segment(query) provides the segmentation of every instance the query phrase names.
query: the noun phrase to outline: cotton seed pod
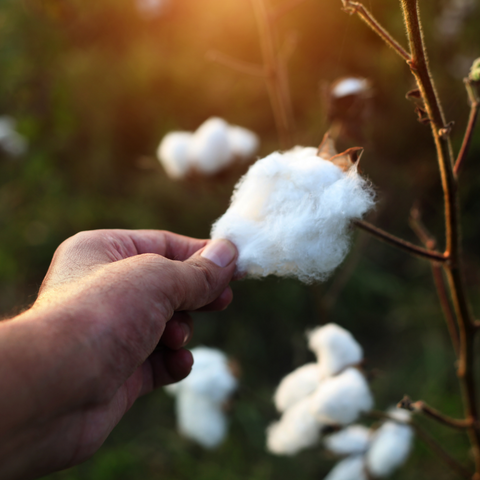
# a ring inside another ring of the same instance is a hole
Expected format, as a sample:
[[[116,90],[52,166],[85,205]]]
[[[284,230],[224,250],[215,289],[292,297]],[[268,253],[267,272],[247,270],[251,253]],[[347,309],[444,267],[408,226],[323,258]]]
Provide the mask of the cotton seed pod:
[[[336,324],[332,323],[313,329],[308,335],[309,348],[316,354],[319,364],[320,378],[324,378],[335,375],[347,367],[359,364],[363,358],[363,349],[349,332]]]
[[[162,140],[157,151],[157,156],[166,172],[169,177],[176,179],[184,178],[188,173],[191,167],[191,162],[189,156],[189,150],[192,138],[192,134],[188,132],[169,132]]]
[[[352,425],[328,436],[324,440],[324,444],[327,449],[333,453],[339,455],[348,455],[364,453],[367,451],[370,443],[370,430],[366,427],[362,425]]]
[[[410,452],[413,436],[413,430],[411,426],[391,421],[387,421],[373,434],[370,447],[366,455],[366,460],[368,471],[376,477],[387,477],[397,468],[403,464],[407,459]]]
[[[232,157],[229,144],[228,135],[229,125],[223,120],[216,117],[212,117],[203,123],[196,131],[193,135],[189,150],[189,154],[197,170],[206,175],[212,175],[224,168],[230,161]]]
[[[228,130],[228,139],[230,150],[233,155],[243,159],[251,158],[257,152],[259,145],[259,139],[256,134],[245,128],[237,126],[231,126]]]
[[[176,406],[178,428],[181,434],[190,439],[195,441],[204,447],[210,449],[217,447],[225,438],[227,431],[227,420],[223,411],[219,406],[217,402],[212,401],[210,397],[204,395],[200,395],[193,391],[187,389],[178,396]]]
[[[282,412],[289,408],[296,403],[314,392],[320,383],[319,368],[318,364],[314,363],[309,363],[298,368],[283,378],[276,390],[274,397],[274,402],[276,407],[279,412]]]
[[[364,376],[356,368],[349,368],[337,376],[328,378],[322,381],[317,389],[310,397],[310,407],[313,414],[318,420],[327,424],[347,425],[355,421],[362,412],[370,411],[373,406],[373,399],[368,385]]]
[[[313,446],[319,441],[322,424],[311,414],[309,398],[308,397],[301,400],[285,411],[279,421],[270,425],[267,431],[267,449],[272,453],[279,455],[293,455],[305,448]]]
[[[261,277],[273,274],[280,276],[296,277],[305,282],[325,279],[343,260],[349,248],[349,224],[352,219],[359,218],[373,206],[373,193],[367,182],[359,176],[355,166],[345,172],[331,162],[317,156],[317,149],[298,147],[284,153],[276,152],[256,162],[241,179],[235,188],[229,209],[212,227],[211,238],[227,238],[237,246],[239,252],[237,270],[252,277]]]
[[[354,455],[346,458],[338,463],[329,473],[323,480],[367,480],[367,476],[365,472],[365,464],[363,455]]]

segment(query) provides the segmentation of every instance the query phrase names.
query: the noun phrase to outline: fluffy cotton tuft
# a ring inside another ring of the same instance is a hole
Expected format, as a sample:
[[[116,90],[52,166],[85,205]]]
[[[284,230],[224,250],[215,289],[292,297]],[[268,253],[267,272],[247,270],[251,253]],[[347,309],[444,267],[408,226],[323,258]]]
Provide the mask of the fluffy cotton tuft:
[[[282,154],[276,152],[256,162],[239,182],[235,188],[229,209],[212,227],[211,238],[225,238],[231,240],[239,250],[237,265],[238,271],[255,278],[270,275],[297,277],[306,282],[325,279],[343,260],[348,250],[349,242],[348,226],[351,220],[359,218],[373,206],[373,193],[370,187],[353,166],[346,173],[331,162],[316,156],[317,149],[297,147]]]
[[[166,172],[171,178],[180,179],[195,171],[203,175],[214,175],[227,167],[236,159],[244,160],[253,156],[258,148],[259,144],[258,136],[252,132],[242,127],[229,125],[226,121],[217,117],[212,117],[205,121],[194,133],[188,132],[171,132],[163,138],[157,150],[157,156]]]
[[[339,462],[329,473],[324,480],[367,480],[367,476],[365,470],[365,466],[364,457],[360,455],[349,457]]]
[[[176,397],[177,424],[180,432],[189,438],[196,441],[206,448],[213,448],[219,445],[224,439],[227,428],[227,420],[222,407],[223,403],[230,397],[237,387],[237,381],[230,371],[227,358],[221,351],[205,347],[198,347],[191,350],[194,358],[194,364],[188,377],[175,384],[165,387],[166,391]]]
[[[362,348],[354,338],[351,333],[334,323],[331,323],[313,330],[308,335],[309,348],[315,353],[319,361],[320,378],[324,378],[335,375],[347,367],[360,363],[363,358],[363,352]]]
[[[274,402],[276,407],[279,412],[282,412],[289,408],[296,403],[314,392],[319,385],[320,381],[319,368],[318,364],[314,363],[309,363],[298,368],[282,379],[274,395]]]
[[[10,155],[14,157],[20,156],[26,153],[28,146],[27,140],[16,131],[16,123],[15,119],[9,116],[0,116],[0,150],[3,150]]]
[[[323,425],[313,416],[310,410],[310,403],[308,397],[296,403],[290,408],[286,410],[279,421],[272,424],[267,431],[267,449],[271,452],[278,455],[293,455],[305,448],[315,445],[318,441],[320,437],[320,431]]]
[[[364,376],[356,368],[349,368],[342,373],[336,376],[323,380],[318,388],[310,398],[310,407],[313,414],[319,421],[329,424],[347,425],[355,421],[361,413],[371,410],[373,406],[373,399],[368,385]]]
[[[392,421],[387,421],[373,434],[371,446],[366,455],[366,461],[369,472],[376,477],[384,477],[389,476],[392,472],[406,461],[410,452],[413,436],[413,431],[412,427],[406,424],[402,424]],[[398,415],[393,415],[401,421],[404,421],[405,416],[403,412],[397,411]]]
[[[352,425],[330,435],[323,440],[326,448],[333,453],[339,455],[347,455],[365,453],[369,447],[370,441],[370,430],[366,427],[362,425]]]
[[[364,78],[349,77],[341,80],[337,82],[332,90],[332,95],[337,98],[346,97],[344,96],[359,94],[368,91],[370,88],[370,84],[368,80]]]

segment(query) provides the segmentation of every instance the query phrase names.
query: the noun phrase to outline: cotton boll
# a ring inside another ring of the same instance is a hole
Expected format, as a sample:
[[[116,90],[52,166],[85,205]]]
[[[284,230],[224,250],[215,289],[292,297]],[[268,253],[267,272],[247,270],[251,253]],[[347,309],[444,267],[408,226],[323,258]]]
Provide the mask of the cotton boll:
[[[366,458],[367,466],[370,473],[376,477],[385,477],[390,475],[394,470],[405,462],[410,452],[413,436],[413,430],[411,426],[391,421],[387,421],[375,432],[372,438],[371,446],[367,453]]]
[[[330,435],[324,439],[325,447],[330,451],[338,455],[347,455],[365,453],[369,447],[370,441],[370,431],[367,427],[360,425],[352,425]]]
[[[316,149],[298,147],[283,154],[276,152],[256,162],[236,186],[229,209],[213,226],[212,238],[225,238],[231,240],[239,250],[237,265],[238,271],[253,277],[272,275],[297,277],[306,282],[325,279],[341,262],[347,253],[349,244],[348,226],[352,219],[359,218],[373,206],[373,194],[370,188],[353,167],[346,174],[331,162],[316,156]]]
[[[229,125],[223,120],[216,117],[212,117],[203,123],[196,131],[193,136],[189,151],[194,165],[200,172],[206,175],[212,175],[225,168],[233,157],[230,150],[228,135]]]
[[[319,361],[320,378],[323,378],[335,375],[348,366],[352,366],[361,362],[363,358],[363,349],[349,332],[336,324],[331,323],[313,330],[308,335],[309,347],[316,355]]]
[[[343,97],[350,95],[356,95],[361,94],[367,92],[370,88],[370,83],[367,79],[363,78],[352,77],[348,77],[336,82],[333,88],[331,93],[334,97],[338,98]]]
[[[324,480],[367,480],[367,476],[365,472],[365,464],[363,455],[358,455],[349,457],[339,462],[329,473]]]
[[[294,455],[303,449],[314,445],[318,442],[322,425],[312,414],[310,410],[309,398],[308,397],[301,400],[285,411],[280,420],[269,427],[267,431],[267,449],[271,452],[278,455]]]
[[[333,424],[346,425],[355,421],[361,413],[370,410],[373,406],[373,399],[368,385],[363,375],[356,368],[349,368],[337,376],[328,378],[322,381],[317,389],[310,398],[310,405],[312,413],[318,420],[327,424]]]
[[[179,430],[186,437],[197,442],[206,448],[215,448],[224,440],[227,430],[227,420],[225,415],[216,402],[212,401],[208,396],[203,395],[199,395],[195,392],[187,389],[178,396],[176,405],[177,415],[177,422]]]
[[[176,179],[180,179],[186,176],[191,167],[189,156],[189,150],[192,140],[192,134],[188,132],[170,132],[162,140],[157,151],[157,156],[169,177]]]
[[[314,392],[319,385],[320,381],[318,364],[314,363],[309,363],[295,370],[282,379],[274,395],[274,402],[278,411],[282,412],[289,408],[296,403]]]
[[[247,159],[253,156],[257,152],[259,145],[259,139],[257,135],[249,130],[238,126],[231,126],[228,130],[228,141],[230,146],[230,150],[233,155],[243,159]]]
[[[0,150],[3,150],[10,155],[14,157],[20,156],[26,153],[28,146],[27,140],[16,131],[16,123],[15,119],[9,116],[0,116]]]

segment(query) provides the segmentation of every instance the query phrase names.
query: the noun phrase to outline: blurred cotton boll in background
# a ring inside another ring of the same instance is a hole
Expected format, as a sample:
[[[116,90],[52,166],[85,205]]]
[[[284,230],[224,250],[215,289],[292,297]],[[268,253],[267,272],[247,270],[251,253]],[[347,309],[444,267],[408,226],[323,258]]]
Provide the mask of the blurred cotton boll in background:
[[[230,370],[227,358],[224,353],[218,350],[205,347],[198,347],[191,350],[194,358],[194,363],[191,373],[183,380],[175,384],[165,387],[165,390],[176,397],[176,408],[178,429],[184,436],[195,441],[206,448],[216,448],[224,439],[227,432],[228,421],[223,409],[225,403],[237,388],[238,382]]]
[[[349,226],[351,220],[359,218],[374,206],[373,192],[368,183],[359,175],[355,165],[345,172],[330,161],[317,156],[317,149],[310,147],[298,147],[283,153],[275,152],[255,163],[241,179],[235,188],[229,209],[212,227],[211,238],[225,238],[233,242],[239,250],[238,271],[252,277],[261,277],[273,274],[286,277],[296,277],[305,282],[325,279],[342,262],[349,248]]]
[[[16,120],[9,116],[0,116],[0,150],[2,150],[12,157],[18,157],[24,155],[26,152],[28,147],[28,143],[26,139],[16,131]]]
[[[174,179],[182,179],[194,173],[203,176],[212,176],[226,169],[236,162],[248,160],[254,156],[259,146],[259,140],[256,134],[243,127],[229,125],[224,119],[213,117],[207,120],[194,132],[170,132],[162,140],[157,150],[157,156],[168,176]]]
[[[324,443],[325,447],[331,452],[338,455],[348,455],[364,453],[367,451],[370,443],[370,430],[366,427],[362,425],[352,425],[332,434],[325,438]]]
[[[335,324],[331,323],[317,328],[308,334],[309,347],[316,355],[319,361],[319,369],[320,377],[323,378],[335,375],[348,366],[359,364],[363,358],[363,349],[348,331]]]
[[[148,20],[159,17],[163,14],[170,4],[170,0],[135,0],[136,9],[139,14],[143,19]]]
[[[323,480],[367,480],[367,474],[366,474],[364,457],[361,455],[357,455],[346,458],[338,463],[330,472]]]

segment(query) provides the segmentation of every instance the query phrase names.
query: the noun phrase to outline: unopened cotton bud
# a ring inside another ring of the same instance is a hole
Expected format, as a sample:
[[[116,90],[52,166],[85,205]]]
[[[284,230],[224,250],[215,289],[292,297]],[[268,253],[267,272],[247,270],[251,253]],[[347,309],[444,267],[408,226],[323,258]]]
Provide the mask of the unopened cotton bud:
[[[349,368],[342,373],[336,376],[328,378],[322,381],[317,389],[310,397],[311,410],[315,417],[327,424],[331,424],[346,425],[355,421],[359,416],[363,412],[369,411],[373,406],[373,399],[368,385],[364,376],[356,368]]]
[[[227,429],[227,419],[222,409],[207,396],[198,394],[187,389],[178,396],[176,405],[178,430],[186,437],[197,442],[206,448],[215,448],[222,442],[225,437]]]
[[[338,463],[329,473],[323,480],[367,480],[367,476],[365,472],[365,464],[363,455],[357,455],[355,456],[348,457]]]
[[[231,153],[235,156],[245,159],[252,157],[257,152],[259,145],[259,140],[256,134],[245,128],[237,126],[231,126],[228,130],[228,139],[231,151]]]
[[[480,58],[477,58],[473,63],[471,67],[469,75],[469,79],[475,82],[480,82]]]
[[[324,439],[325,447],[330,451],[338,455],[347,455],[365,453],[369,447],[370,441],[370,430],[366,427],[362,425],[352,425],[330,435]]]
[[[192,137],[192,134],[188,132],[170,132],[162,140],[157,151],[157,156],[166,172],[171,178],[180,179],[186,176],[190,168],[189,150]]]
[[[335,375],[347,367],[360,363],[363,358],[363,352],[362,348],[354,338],[351,333],[334,323],[331,323],[313,330],[308,335],[309,348],[315,353],[319,362],[320,377],[323,378]]]
[[[289,408],[296,403],[311,394],[319,385],[320,381],[318,364],[314,363],[309,363],[298,368],[283,378],[276,390],[274,397],[274,402],[278,411],[282,412]]]
[[[272,275],[296,277],[305,282],[324,279],[341,263],[347,253],[349,244],[349,224],[352,219],[359,218],[373,206],[373,193],[367,183],[359,176],[355,166],[345,172],[331,162],[317,157],[317,149],[297,147],[284,153],[276,152],[254,163],[236,186],[229,209],[212,227],[212,238],[227,238],[237,246],[239,253],[237,264],[238,271],[253,277]]]
[[[223,120],[216,117],[212,117],[204,122],[194,133],[190,147],[189,153],[196,168],[202,173],[208,175],[216,173],[227,165],[232,157],[229,146],[228,133],[229,125]]]
[[[410,452],[413,436],[413,431],[412,427],[406,424],[402,424],[392,421],[386,421],[373,435],[371,445],[366,455],[366,460],[368,471],[376,477],[384,477],[388,476],[398,467],[406,461]],[[393,416],[399,419],[409,413],[404,411],[398,415],[393,414]]]
[[[314,445],[318,442],[322,425],[311,413],[309,399],[308,397],[301,400],[285,411],[279,421],[270,425],[267,431],[267,447],[270,452],[280,455],[294,455],[303,449]]]

